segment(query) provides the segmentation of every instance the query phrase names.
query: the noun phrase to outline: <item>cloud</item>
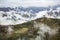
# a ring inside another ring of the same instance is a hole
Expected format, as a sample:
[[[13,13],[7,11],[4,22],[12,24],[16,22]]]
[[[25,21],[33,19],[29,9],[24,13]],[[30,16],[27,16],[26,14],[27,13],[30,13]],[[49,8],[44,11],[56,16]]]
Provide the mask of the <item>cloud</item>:
[[[42,6],[46,7],[47,6],[51,6],[60,4],[60,0],[0,0],[0,7],[12,7],[21,6],[25,7],[34,6],[42,7]]]

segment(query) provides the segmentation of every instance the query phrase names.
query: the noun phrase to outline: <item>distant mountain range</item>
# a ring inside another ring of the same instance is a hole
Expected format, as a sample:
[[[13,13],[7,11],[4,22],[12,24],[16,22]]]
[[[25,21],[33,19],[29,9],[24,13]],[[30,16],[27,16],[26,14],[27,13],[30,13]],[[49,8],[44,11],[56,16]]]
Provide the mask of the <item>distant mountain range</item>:
[[[25,11],[23,12],[27,11],[27,12],[31,11],[31,13],[37,13],[41,11],[48,10],[50,10],[50,8],[54,9],[54,10],[58,7],[60,7],[60,5],[55,5],[57,6],[54,6],[50,7],[52,6],[46,7],[29,7],[25,8],[20,6],[21,7],[10,8],[12,7],[0,7],[0,11],[4,11],[5,12],[13,10],[16,11]]]
[[[58,6],[49,7],[51,6],[47,7],[26,7],[28,8],[20,7],[11,8],[9,7],[1,7],[0,10],[0,24],[3,25],[12,25],[19,24],[29,21],[38,19],[43,17],[56,19],[60,19],[60,5],[56,5]]]

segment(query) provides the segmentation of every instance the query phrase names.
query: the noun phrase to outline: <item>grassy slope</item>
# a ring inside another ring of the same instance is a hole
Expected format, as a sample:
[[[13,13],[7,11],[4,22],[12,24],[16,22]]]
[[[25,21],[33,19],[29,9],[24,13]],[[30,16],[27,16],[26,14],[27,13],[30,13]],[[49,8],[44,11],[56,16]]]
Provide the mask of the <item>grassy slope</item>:
[[[24,37],[24,36],[27,37],[36,37],[38,29],[34,28],[34,26],[33,25],[35,20],[37,23],[44,23],[51,27],[52,28],[60,26],[60,19],[56,19],[46,18],[44,17],[42,18],[30,21],[26,23],[16,25],[15,24],[13,28],[14,30],[14,31],[12,35],[12,38],[16,38],[15,37],[20,35]],[[59,38],[55,38],[59,40],[60,36],[59,37],[60,33],[57,37]],[[30,33],[30,31],[31,31],[31,32]]]
[[[33,24],[34,24],[34,21],[36,21],[37,23],[44,23],[46,24],[52,28],[54,28],[60,26],[60,19],[51,19],[51,18],[45,18],[44,16],[43,18],[37,19],[36,20],[33,20],[26,23],[20,24],[20,25],[16,25],[14,27],[15,30],[20,31],[17,29],[22,28],[23,29],[23,28],[27,28],[32,31],[32,33],[33,33],[33,31],[36,31],[36,29],[34,27]],[[21,30],[20,30],[21,31]],[[33,35],[33,34],[32,35]]]

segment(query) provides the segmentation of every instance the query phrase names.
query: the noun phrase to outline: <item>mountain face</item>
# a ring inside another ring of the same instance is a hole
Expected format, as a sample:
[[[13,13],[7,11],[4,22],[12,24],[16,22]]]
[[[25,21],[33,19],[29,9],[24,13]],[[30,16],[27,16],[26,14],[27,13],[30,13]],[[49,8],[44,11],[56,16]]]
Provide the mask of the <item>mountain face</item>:
[[[0,27],[0,32],[2,30],[2,32],[0,33],[1,36],[0,37],[1,39],[4,39],[4,37],[5,37],[5,40],[7,37],[8,39],[12,37],[12,38],[16,38],[16,37],[19,38],[19,40],[21,39],[19,37],[21,37],[16,35],[21,35],[22,34],[22,37],[25,38],[23,40],[25,39],[26,40],[26,38],[25,37],[30,37],[29,40],[30,40],[31,37],[35,38],[35,39],[31,39],[31,40],[57,40],[58,39],[59,40],[60,39],[60,7],[50,8],[49,7],[48,8],[43,8],[43,7],[29,7],[29,8],[18,7],[18,8],[17,7],[16,8],[10,8],[8,7],[8,8],[2,8],[0,9],[0,25],[4,25]],[[5,25],[7,25],[9,27],[6,29]],[[13,29],[11,26],[8,25],[14,25]],[[6,35],[6,32],[9,34],[7,36],[3,36]],[[6,29],[6,31],[5,30],[3,30],[4,27]],[[37,29],[39,29],[38,32],[36,32]],[[36,28],[36,29],[33,29],[33,27]],[[9,33],[12,33],[12,35],[10,34]],[[35,34],[35,33],[38,33],[38,34]],[[22,31],[23,29],[24,31]],[[35,37],[36,35],[37,37]],[[19,25],[16,25],[19,24]],[[13,31],[13,32],[10,31]],[[7,30],[9,30],[7,31]],[[20,33],[22,33],[20,34]],[[31,34],[33,34],[31,35]],[[29,21],[29,22],[28,22]],[[26,22],[26,23],[25,23]],[[22,24],[23,23],[23,24]],[[21,25],[20,24],[21,24]],[[2,28],[1,28],[2,27]],[[4,33],[5,32],[5,33]],[[3,34],[2,33],[3,33]],[[16,34],[17,33],[17,34]],[[1,34],[2,34],[2,35]],[[33,36],[32,35],[33,35]],[[38,35],[38,36],[37,35]]]
[[[20,7],[11,8],[9,7],[2,7],[1,9],[0,7],[0,11],[4,11],[5,12],[13,10],[14,11],[22,11],[26,12],[27,10],[27,12],[31,11],[31,13],[38,13],[39,11],[43,11],[49,9],[46,7],[26,7],[28,8]]]
[[[55,6],[53,7],[30,7],[26,8],[22,7],[17,7],[13,8],[7,7],[8,8],[4,7],[6,8],[0,8],[0,24],[3,25],[12,25],[19,24],[29,21],[33,20],[44,17],[49,18],[53,18],[60,19],[60,7],[58,5],[57,7]],[[3,20],[5,21],[2,21]],[[7,22],[6,23],[6,21],[7,21]],[[8,22],[9,22],[9,23],[8,24]]]
[[[31,10],[35,13],[40,12],[38,11],[50,10],[51,7],[53,10],[54,10],[59,7],[60,7],[60,5],[54,5],[56,6],[52,6],[44,7],[28,7],[26,8],[21,6],[12,8],[13,7],[0,7],[0,11],[5,11],[5,12],[13,10],[16,11],[24,11],[25,13],[25,11],[29,12]]]
[[[47,11],[46,17],[55,18],[60,19],[60,7],[56,8],[55,10],[53,9],[49,9],[51,10]]]
[[[60,39],[60,34],[59,33],[60,33],[59,29],[60,30],[59,26],[60,27],[60,19],[51,19],[51,18],[49,18],[48,19],[43,17],[44,18],[37,19],[26,23],[21,24],[21,25],[19,24],[19,25],[14,25],[14,26],[12,26],[14,28],[10,29],[11,26],[8,26],[8,29],[6,29],[4,31],[2,31],[3,33],[0,34],[1,36],[0,37],[2,39],[4,38],[4,39],[8,39],[12,37],[12,39],[18,38],[18,39],[21,39],[19,38],[21,34],[22,38],[26,40],[26,38],[28,38],[30,40],[31,37],[31,40],[35,39],[34,40],[40,40],[41,39],[41,40],[45,40],[46,39],[47,40],[48,39],[48,40],[57,40],[57,39],[59,40]],[[3,36],[7,34],[3,34],[4,32],[6,32],[7,30],[9,31],[7,33],[12,33],[12,34],[9,34],[7,36]],[[3,30],[3,28],[6,28],[7,27],[1,26],[0,30]],[[10,31],[13,30],[13,32]],[[31,34],[30,36],[29,34]],[[18,37],[17,35],[19,35]],[[12,34],[14,34],[12,35]],[[25,37],[27,37],[25,38]],[[24,31],[23,30],[24,30]],[[2,35],[1,34],[2,34]],[[10,36],[9,36],[10,35]]]

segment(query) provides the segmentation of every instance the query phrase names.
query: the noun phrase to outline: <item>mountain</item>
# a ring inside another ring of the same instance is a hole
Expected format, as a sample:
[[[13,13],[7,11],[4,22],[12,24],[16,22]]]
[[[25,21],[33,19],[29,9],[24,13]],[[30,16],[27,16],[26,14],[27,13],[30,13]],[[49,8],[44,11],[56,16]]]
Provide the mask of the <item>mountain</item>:
[[[30,20],[35,20],[43,17],[56,19],[60,19],[60,7],[59,6],[54,9],[55,5],[54,7],[29,7],[27,8],[21,7],[9,8],[11,7],[4,8],[0,8],[0,24],[3,25],[10,25],[21,24],[25,22],[32,21]],[[2,22],[2,20],[3,20],[3,21]],[[6,23],[6,21],[7,21],[7,22]],[[9,23],[8,24],[8,22],[9,22]]]
[[[9,39],[12,38],[12,39],[16,39],[16,37],[19,38],[18,40],[19,40],[20,38],[18,37],[25,38],[23,40],[25,39],[26,40],[26,38],[27,38],[27,40],[30,40],[31,37],[31,40],[33,39],[33,40],[39,39],[39,40],[41,39],[41,40],[45,40],[46,39],[46,40],[60,40],[60,7],[58,7],[54,9],[53,8],[50,8],[51,7],[45,9],[45,8],[42,7],[42,8],[39,9],[39,8],[37,8],[35,7],[35,8],[33,7],[33,8],[23,8],[23,7],[18,7],[18,8],[16,7],[16,8],[2,8],[0,12],[0,35],[1,35],[0,38],[1,38],[1,40],[3,39],[7,39],[7,40]],[[48,9],[47,11],[46,9]],[[8,10],[7,12],[6,10]],[[11,32],[13,30],[13,32]],[[26,11],[26,10],[28,10]],[[41,38],[39,39],[39,38]],[[38,11],[37,11],[38,10]],[[1,34],[2,34],[2,35]],[[5,35],[5,36],[4,36]],[[28,37],[28,38],[27,37]]]
[[[47,12],[46,16],[52,18],[56,18],[60,19],[60,7],[58,7],[54,10],[55,9],[51,9],[48,11]]]
[[[0,37],[2,39],[4,38],[4,39],[8,39],[12,37],[13,40],[14,38],[16,39],[16,36],[17,38],[20,37],[21,34],[22,38],[25,38],[26,39],[25,37],[28,37],[30,39],[31,38],[31,39],[37,39],[40,38],[40,39],[44,39],[45,40],[45,38],[47,39],[48,38],[50,40],[51,39],[51,40],[57,40],[57,39],[60,40],[60,28],[59,27],[60,27],[60,19],[45,18],[45,17],[39,18],[40,19],[33,20],[22,24],[15,25],[14,26],[12,25],[13,28],[12,29],[13,29],[13,32],[11,32],[12,34],[9,34],[7,36],[3,36],[7,34],[4,34],[6,32],[8,33],[9,31],[7,32],[7,29],[3,29],[6,28],[5,25],[2,26],[0,26],[1,27],[0,30],[2,30],[2,31],[0,31],[1,33],[0,34],[1,36]],[[8,26],[8,27],[11,27],[11,26]],[[38,35],[38,38],[37,38]],[[45,33],[47,33],[45,34]],[[9,35],[11,35],[9,36]],[[17,36],[17,35],[19,35]],[[24,31],[23,31],[24,30]],[[2,34],[2,35],[1,34]],[[13,35],[12,34],[13,34]],[[46,37],[47,36],[47,37]]]
[[[24,11],[24,12],[27,11],[27,12],[30,12],[31,11],[31,13],[37,13],[41,11],[44,11],[44,10],[50,10],[51,7],[53,10],[56,10],[56,8],[60,7],[60,5],[55,5],[55,6],[48,6],[48,7],[27,7],[25,8],[26,7],[18,6],[18,7],[14,7],[13,9],[12,7],[0,7],[0,11],[6,11],[7,12],[7,11],[10,11],[13,10],[13,11]],[[31,10],[32,10],[32,11]]]
[[[46,11],[48,10],[44,11],[41,11],[37,13],[33,14],[35,13],[21,11],[22,12],[12,11],[6,12],[0,11],[0,24],[3,25],[12,25],[21,24],[25,22],[32,21],[30,20],[35,20],[43,17],[56,19],[60,19],[60,16],[57,16],[55,17],[56,14],[52,12],[51,14],[51,11]]]
[[[27,7],[27,8],[24,8],[24,7],[15,7],[15,8],[10,8],[10,7],[2,7],[0,8],[0,11],[11,11],[11,10],[14,10],[14,11],[24,11],[24,12],[27,11],[27,12],[30,12],[31,11],[31,13],[36,13],[40,11],[47,10],[48,8],[47,7]],[[32,11],[31,10],[32,10]]]

